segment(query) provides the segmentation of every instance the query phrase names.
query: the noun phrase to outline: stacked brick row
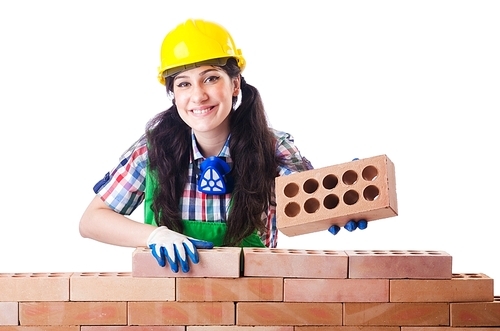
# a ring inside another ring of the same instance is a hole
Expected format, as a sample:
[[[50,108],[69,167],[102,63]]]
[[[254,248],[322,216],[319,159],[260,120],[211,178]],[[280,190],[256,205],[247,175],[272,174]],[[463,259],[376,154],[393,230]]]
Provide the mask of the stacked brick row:
[[[268,249],[252,248],[220,248],[200,251],[200,263],[185,274],[174,274],[167,268],[158,267],[148,248],[138,248],[132,255],[132,272],[112,273],[56,273],[0,274],[0,330],[93,331],[230,331],[431,331],[500,330],[500,297],[494,297],[493,279],[484,274],[452,274],[452,257],[443,251],[348,251]]]

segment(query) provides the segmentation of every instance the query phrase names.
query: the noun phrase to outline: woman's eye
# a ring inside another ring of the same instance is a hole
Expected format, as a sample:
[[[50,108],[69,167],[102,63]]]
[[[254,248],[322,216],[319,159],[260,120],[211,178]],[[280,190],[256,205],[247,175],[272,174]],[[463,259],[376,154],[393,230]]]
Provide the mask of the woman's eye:
[[[176,85],[176,86],[180,88],[189,86],[189,83],[185,82],[181,82]]]
[[[206,78],[205,81],[206,82],[215,82],[221,77],[217,76],[210,76]]]

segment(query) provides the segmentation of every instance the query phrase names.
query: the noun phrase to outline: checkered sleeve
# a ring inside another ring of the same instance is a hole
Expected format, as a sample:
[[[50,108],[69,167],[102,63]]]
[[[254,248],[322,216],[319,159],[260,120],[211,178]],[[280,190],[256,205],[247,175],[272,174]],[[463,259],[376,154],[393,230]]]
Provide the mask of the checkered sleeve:
[[[129,215],[143,202],[145,189],[147,158],[147,147],[145,141],[139,141],[121,157],[120,162],[117,166],[105,175],[106,176],[94,186],[94,190],[109,207],[118,213],[125,215]]]
[[[274,131],[277,141],[276,154],[283,163],[278,167],[278,172],[279,176],[288,175],[295,172],[299,172],[314,169],[310,161],[301,155],[300,151],[298,149],[295,145],[293,136],[288,133],[283,132],[279,131]]]
[[[276,140],[276,156],[281,160],[281,164],[278,166],[277,173],[279,176],[292,174],[293,173],[313,169],[313,167],[309,160],[302,156],[300,152],[294,143],[294,138],[289,134],[281,131],[273,130]],[[272,248],[277,247],[278,241],[278,231],[276,217],[276,206],[271,202],[267,215],[267,221],[266,223],[267,231],[261,238],[266,246]],[[273,190],[272,195],[272,201],[275,202],[275,193]]]

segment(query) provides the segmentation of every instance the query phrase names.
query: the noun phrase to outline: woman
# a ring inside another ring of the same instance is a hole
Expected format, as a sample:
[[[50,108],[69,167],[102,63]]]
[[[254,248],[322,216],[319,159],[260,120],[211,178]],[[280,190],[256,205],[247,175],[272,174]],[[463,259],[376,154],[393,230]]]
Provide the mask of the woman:
[[[80,231],[82,236],[110,244],[129,247],[148,246],[161,267],[168,263],[174,272],[178,272],[180,266],[183,272],[189,271],[189,259],[193,264],[198,262],[197,248],[210,248],[214,246],[239,246],[276,247],[277,241],[274,184],[275,176],[312,169],[310,162],[301,155],[290,135],[270,128],[259,92],[240,75],[245,67],[245,59],[226,29],[216,23],[200,20],[187,20],[167,34],[161,48],[161,61],[158,77],[172,99],[172,106],[152,119],[146,127],[146,132],[122,157],[119,164],[94,186],[95,196],[81,218]],[[145,210],[145,223],[140,223],[127,218],[143,202]]]

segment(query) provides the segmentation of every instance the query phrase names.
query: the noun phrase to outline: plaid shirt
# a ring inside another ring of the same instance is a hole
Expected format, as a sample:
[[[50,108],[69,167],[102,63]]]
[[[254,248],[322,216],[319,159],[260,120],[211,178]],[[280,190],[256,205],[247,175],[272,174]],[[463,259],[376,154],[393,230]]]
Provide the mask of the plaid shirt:
[[[121,157],[119,164],[94,186],[94,190],[109,207],[118,213],[125,215],[129,215],[143,202],[145,194],[147,161],[148,153],[145,139],[141,139]],[[189,178],[180,202],[180,207],[182,219],[187,220],[211,222],[226,222],[231,198],[231,193],[220,195],[208,195],[197,191],[197,173],[204,158],[197,146],[196,140],[193,133],[192,138],[193,158],[190,162],[188,174]],[[289,133],[273,130],[276,140],[276,155],[284,161],[284,165],[278,167],[277,172],[280,176],[311,169],[313,168],[310,162],[302,156],[294,144],[294,139]],[[277,243],[276,211],[275,206],[270,206],[266,216],[268,233],[261,238],[267,247],[276,247]],[[222,158],[231,166],[232,162],[229,149],[229,138],[218,156]]]

